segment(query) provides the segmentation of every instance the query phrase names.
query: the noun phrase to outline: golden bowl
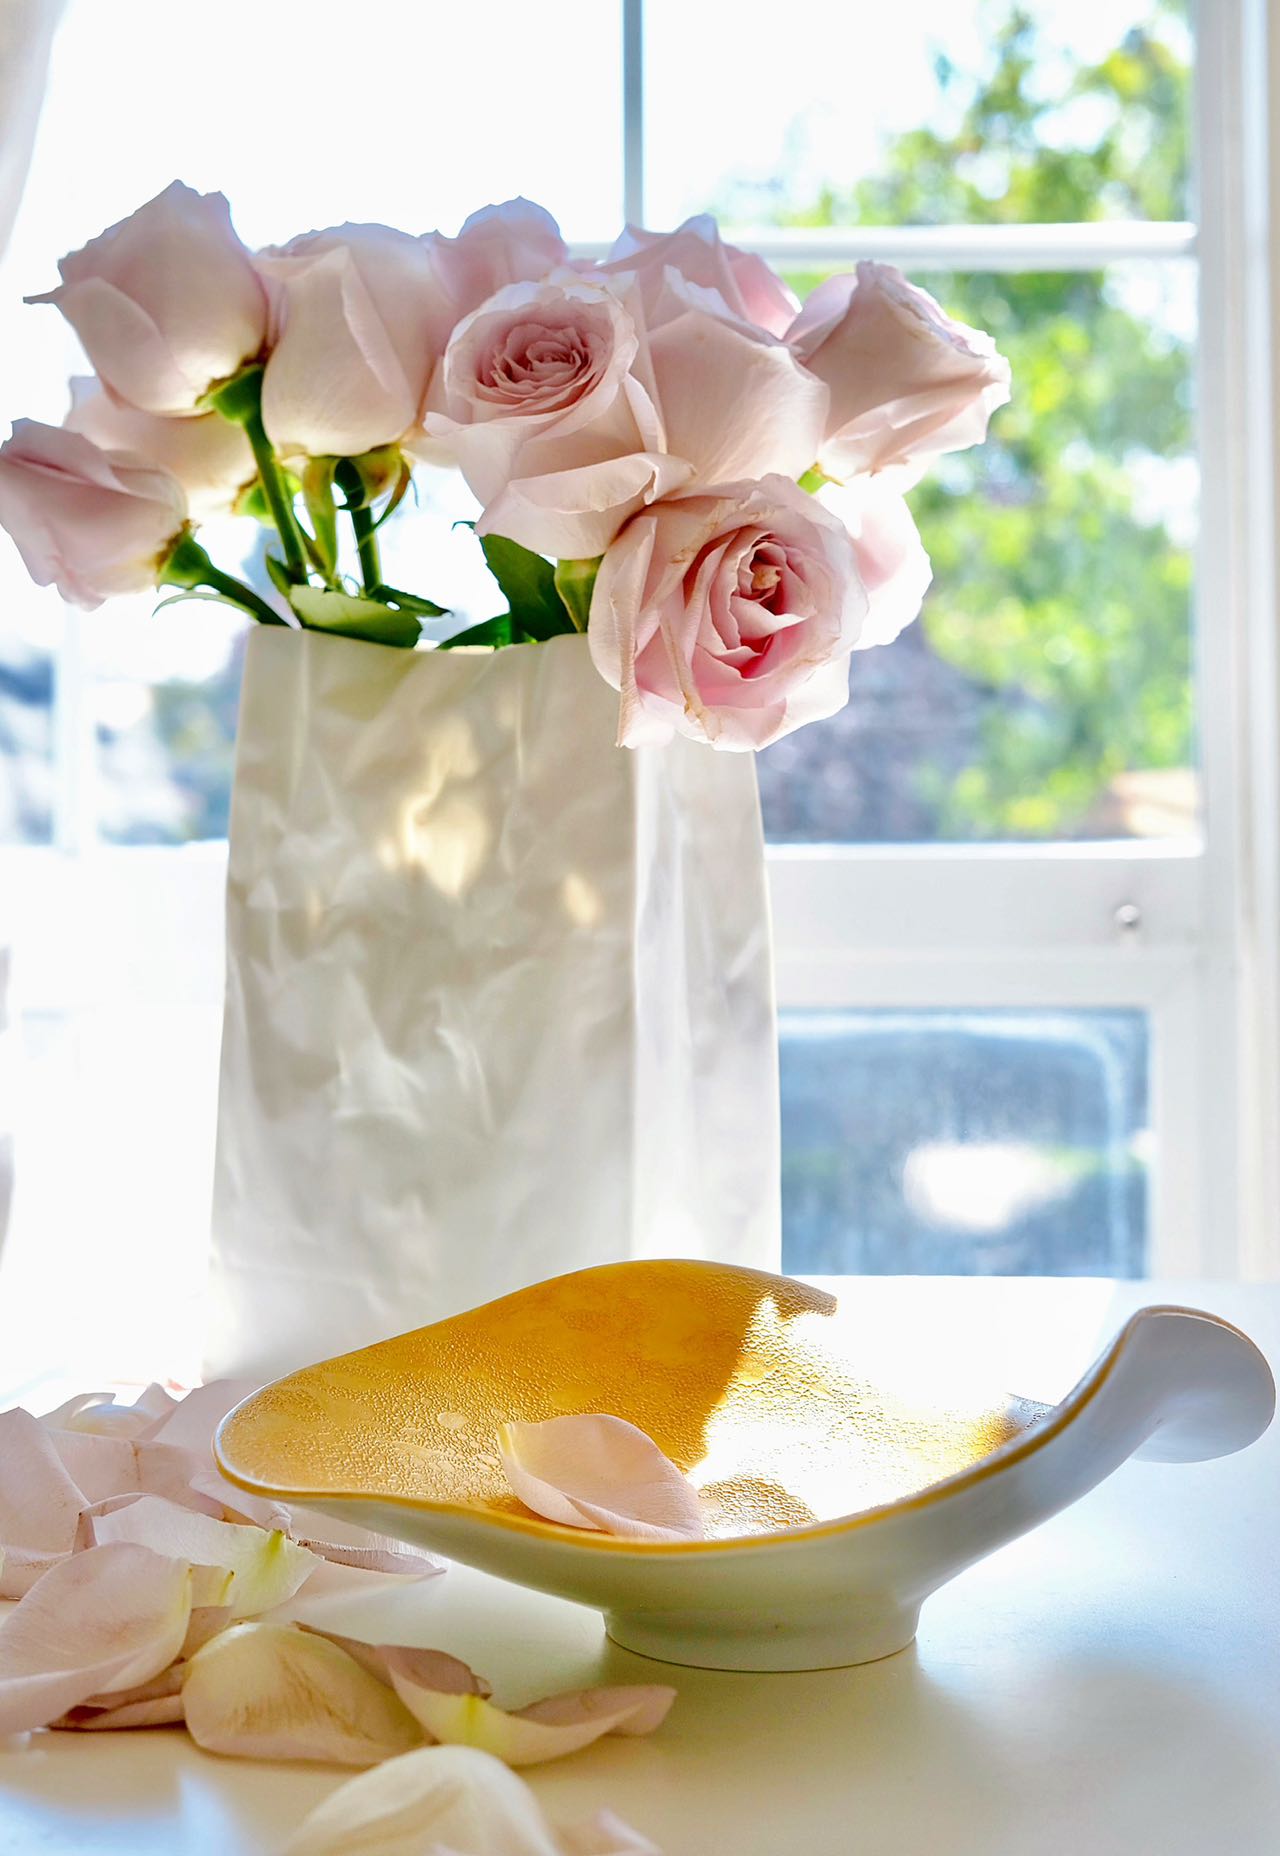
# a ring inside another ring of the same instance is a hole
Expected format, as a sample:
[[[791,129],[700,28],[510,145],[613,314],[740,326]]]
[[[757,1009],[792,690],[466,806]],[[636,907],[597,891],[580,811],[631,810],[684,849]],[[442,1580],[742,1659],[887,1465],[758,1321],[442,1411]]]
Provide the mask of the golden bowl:
[[[724,1264],[639,1260],[562,1275],[464,1314],[283,1377],[228,1415],[214,1445],[220,1469],[235,1484],[412,1541],[512,1580],[602,1609],[611,1636],[626,1648],[680,1664],[754,1670],[832,1667],[890,1655],[913,1639],[922,1600],[962,1568],[1076,1500],[1131,1455],[1195,1461],[1241,1449],[1264,1431],[1274,1410],[1275,1386],[1264,1358],[1241,1332],[1210,1315],[1180,1308],[1147,1308],[1132,1318],[1077,1387],[1056,1407],[951,1388],[903,1392],[865,1378],[832,1296],[793,1280]],[[497,1448],[498,1425],[576,1412],[608,1412],[640,1426],[695,1483],[709,1521],[705,1540],[646,1543],[551,1523],[528,1513],[508,1488]]]

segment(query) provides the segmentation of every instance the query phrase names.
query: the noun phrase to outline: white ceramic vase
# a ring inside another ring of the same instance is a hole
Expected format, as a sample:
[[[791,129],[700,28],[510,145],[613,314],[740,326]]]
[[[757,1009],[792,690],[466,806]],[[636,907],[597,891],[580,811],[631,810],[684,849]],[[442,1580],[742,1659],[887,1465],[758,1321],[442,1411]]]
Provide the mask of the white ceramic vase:
[[[759,807],[753,759],[684,742],[633,751],[615,747],[616,697],[595,672],[580,636],[501,650],[414,653],[297,631],[258,629],[249,640],[230,832],[226,992],[214,1196],[207,1373],[266,1376],[445,1317],[559,1272],[611,1260],[681,1254],[776,1268],[779,1246],[776,1026]]]

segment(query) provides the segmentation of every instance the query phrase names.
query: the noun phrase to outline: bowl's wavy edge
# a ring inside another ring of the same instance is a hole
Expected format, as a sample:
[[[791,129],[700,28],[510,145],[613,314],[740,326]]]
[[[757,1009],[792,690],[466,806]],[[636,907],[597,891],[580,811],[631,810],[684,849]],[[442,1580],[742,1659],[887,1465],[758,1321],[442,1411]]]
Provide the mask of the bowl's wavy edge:
[[[1207,1311],[1174,1304],[1152,1304],[1136,1311],[1066,1396],[1041,1420],[970,1466],[906,1496],[828,1521],[796,1525],[760,1534],[691,1541],[643,1541],[584,1530],[528,1516],[485,1510],[469,1504],[347,1490],[286,1488],[240,1476],[221,1451],[223,1433],[268,1387],[260,1388],[226,1414],[214,1434],[213,1453],[220,1475],[247,1492],[297,1504],[373,1503],[414,1513],[450,1515],[528,1537],[566,1543],[586,1552],[610,1552],[647,1558],[744,1551],[832,1537],[931,1507],[998,1474],[1047,1447],[1082,1414],[1108,1383],[1123,1353],[1147,1320],[1172,1316],[1201,1320],[1228,1331],[1245,1344],[1271,1378],[1270,1366],[1252,1338],[1230,1322]],[[1252,1442],[1268,1427],[1264,1423]]]

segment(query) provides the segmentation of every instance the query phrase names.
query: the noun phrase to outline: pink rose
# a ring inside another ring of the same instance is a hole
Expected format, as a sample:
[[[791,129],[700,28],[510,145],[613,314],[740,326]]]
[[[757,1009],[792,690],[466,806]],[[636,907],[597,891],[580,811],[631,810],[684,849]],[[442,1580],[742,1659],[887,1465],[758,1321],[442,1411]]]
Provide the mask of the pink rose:
[[[271,350],[263,385],[263,422],[274,445],[283,455],[355,455],[398,440],[419,421],[429,379],[454,318],[429,242],[381,225],[347,225],[307,234],[258,255],[257,264],[271,298]]]
[[[630,746],[670,739],[675,732],[728,749],[760,748],[808,721],[834,713],[847,702],[849,656],[868,608],[856,567],[854,543],[845,525],[786,478],[778,477],[677,492],[631,518],[607,552],[599,570],[590,612],[589,639],[593,660],[606,681],[621,692],[619,743]]]
[[[632,279],[601,280],[564,271],[543,283],[511,286],[461,322],[450,342],[425,424],[428,436],[445,442],[485,509],[479,531],[500,533],[537,551],[567,558],[600,555],[629,515],[688,481],[716,483],[778,472],[796,477],[812,462],[824,426],[828,390],[799,364],[786,344],[730,314],[719,294],[666,271],[647,310]]]
[[[714,218],[707,213],[688,218],[676,231],[664,235],[629,225],[613,246],[609,259],[598,268],[605,274],[633,273],[646,294],[662,285],[664,272],[669,266],[691,283],[716,290],[734,317],[751,322],[777,336],[784,336],[794,320],[799,306],[794,295],[763,259],[722,241]]]
[[[78,377],[71,380],[72,408],[64,422],[64,429],[82,434],[102,450],[132,453],[135,460],[159,466],[178,479],[196,521],[231,508],[241,490],[255,479],[256,466],[244,429],[214,412],[184,419],[147,414],[113,400],[94,378]]]
[[[826,473],[839,479],[892,466],[920,467],[934,456],[982,441],[991,413],[1009,398],[1010,369],[989,336],[949,319],[930,295],[910,284],[894,266],[863,261],[854,274],[829,279],[812,293],[786,337],[800,360],[831,388],[831,408],[819,462]]]
[[[541,280],[568,263],[569,253],[555,220],[546,210],[522,197],[480,209],[467,219],[455,239],[433,233],[427,236],[442,280],[449,293],[457,319],[468,314],[500,290],[514,283]]]
[[[212,383],[232,375],[261,349],[266,327],[266,298],[249,256],[232,229],[227,201],[221,194],[200,195],[176,181],[158,197],[59,263],[62,285],[28,302],[55,304],[72,324],[107,391],[131,405],[154,414],[189,414]]]
[[[77,432],[21,420],[0,450],[0,523],[12,536],[32,578],[39,585],[55,584],[66,601],[91,609],[111,596],[155,586],[161,563],[184,526],[187,510],[181,486],[171,474],[122,453],[107,453]]]
[[[931,564],[906,500],[883,476],[862,476],[845,485],[827,484],[818,493],[819,502],[846,525],[853,540],[858,574],[868,596],[868,609],[854,649],[861,650],[890,643],[917,617],[932,579]]]
[[[442,441],[485,508],[479,532],[496,532],[534,549],[570,558],[599,555],[629,514],[689,477],[690,466],[666,455],[662,427],[651,397],[632,371],[641,340],[632,320],[611,292],[599,283],[564,270],[542,283],[518,283],[501,290],[459,325],[447,349],[425,426],[429,438]]]

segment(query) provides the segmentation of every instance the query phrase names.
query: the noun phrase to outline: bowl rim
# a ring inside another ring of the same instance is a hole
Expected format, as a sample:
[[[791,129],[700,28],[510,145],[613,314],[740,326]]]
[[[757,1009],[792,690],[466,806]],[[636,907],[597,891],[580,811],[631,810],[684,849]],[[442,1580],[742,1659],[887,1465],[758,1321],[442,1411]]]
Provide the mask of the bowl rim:
[[[1140,1327],[1154,1317],[1192,1318],[1226,1330],[1245,1344],[1275,1385],[1266,1357],[1251,1337],[1225,1318],[1183,1304],[1146,1304],[1129,1316],[1104,1350],[1057,1405],[1044,1407],[1045,1415],[972,1464],[904,1496],[828,1520],[794,1524],[762,1533],[690,1540],[644,1540],[548,1521],[534,1515],[486,1509],[470,1503],[365,1491],[285,1488],[239,1475],[222,1451],[223,1433],[274,1381],[239,1401],[220,1421],[213,1439],[213,1456],[219,1473],[240,1490],[292,1504],[371,1503],[425,1515],[453,1516],[527,1537],[571,1545],[583,1551],[671,1557],[753,1550],[833,1537],[931,1507],[1001,1473],[1045,1449],[1083,1414],[1108,1382]]]

